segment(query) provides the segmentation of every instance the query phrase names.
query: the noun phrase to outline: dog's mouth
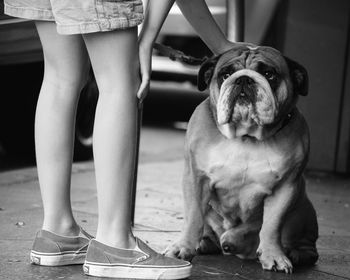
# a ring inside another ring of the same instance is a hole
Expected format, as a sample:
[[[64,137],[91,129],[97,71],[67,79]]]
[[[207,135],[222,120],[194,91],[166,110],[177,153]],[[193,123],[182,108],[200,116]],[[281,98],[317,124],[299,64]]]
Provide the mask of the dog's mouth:
[[[228,94],[232,96],[232,103],[223,105],[227,107],[226,112],[228,112],[224,116],[220,115],[219,124],[232,123],[237,123],[235,124],[241,123],[247,125],[262,125],[261,121],[258,116],[256,108],[256,93],[255,89],[244,89],[235,87],[232,93]]]
[[[262,141],[266,137],[265,127],[274,123],[277,112],[277,104],[271,88],[268,82],[257,72],[245,69],[239,71],[234,74],[222,84],[216,108],[217,110],[217,119],[218,125],[223,134],[229,138],[244,137],[248,137],[255,138]]]

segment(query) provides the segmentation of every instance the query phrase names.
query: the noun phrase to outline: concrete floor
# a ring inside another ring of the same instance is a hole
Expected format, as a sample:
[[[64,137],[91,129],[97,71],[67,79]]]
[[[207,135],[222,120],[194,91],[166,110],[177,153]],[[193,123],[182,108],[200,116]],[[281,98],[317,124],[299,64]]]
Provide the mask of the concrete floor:
[[[263,271],[257,261],[241,261],[235,257],[213,256],[199,256],[194,259],[194,269],[191,279],[350,279],[350,179],[308,171],[307,176],[307,190],[317,211],[320,230],[320,237],[318,243],[320,258],[316,266],[309,268],[296,268],[293,275]],[[135,225],[134,233],[150,244],[154,249],[161,251],[179,236],[183,221],[181,185],[181,177],[183,166],[183,149],[184,131],[146,127],[142,129]],[[95,279],[83,275],[81,266],[73,266],[48,268],[30,265],[28,257],[34,235],[41,225],[42,215],[41,201],[35,167],[1,172],[0,175],[0,279]],[[84,228],[94,234],[97,222],[97,206],[93,162],[74,163],[72,181],[72,203],[77,219]]]

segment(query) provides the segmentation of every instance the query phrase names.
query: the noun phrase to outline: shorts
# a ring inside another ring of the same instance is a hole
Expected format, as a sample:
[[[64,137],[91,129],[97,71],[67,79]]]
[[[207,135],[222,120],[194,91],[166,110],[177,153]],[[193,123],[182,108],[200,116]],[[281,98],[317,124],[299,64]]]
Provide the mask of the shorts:
[[[79,34],[96,32],[111,31],[117,29],[123,29],[133,27],[139,25],[143,20],[143,9],[142,0],[4,0],[4,10],[5,14],[16,17],[36,20],[55,21],[57,25],[57,30],[59,34]]]

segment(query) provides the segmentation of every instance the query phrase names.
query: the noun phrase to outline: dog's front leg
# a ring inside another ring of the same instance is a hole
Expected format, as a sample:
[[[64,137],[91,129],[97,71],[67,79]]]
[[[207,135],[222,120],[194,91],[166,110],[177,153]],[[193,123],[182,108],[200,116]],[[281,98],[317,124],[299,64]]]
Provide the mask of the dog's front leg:
[[[210,195],[208,180],[205,176],[196,173],[196,172],[192,165],[191,160],[187,158],[185,161],[185,167],[183,181],[183,189],[184,207],[185,221],[184,228],[178,241],[168,247],[164,253],[168,256],[175,257],[187,260],[191,260],[195,256],[196,252],[199,247],[200,241],[203,235],[204,221],[205,214],[208,208],[208,203]]]
[[[283,221],[287,212],[298,193],[298,183],[288,181],[277,188],[272,194],[265,198],[264,203],[263,224],[259,235],[260,239],[260,243],[257,250],[257,254],[262,265],[263,269],[269,270],[282,271],[288,273],[292,273],[293,266],[290,260],[286,256],[283,251],[281,243],[281,230],[283,225]]]

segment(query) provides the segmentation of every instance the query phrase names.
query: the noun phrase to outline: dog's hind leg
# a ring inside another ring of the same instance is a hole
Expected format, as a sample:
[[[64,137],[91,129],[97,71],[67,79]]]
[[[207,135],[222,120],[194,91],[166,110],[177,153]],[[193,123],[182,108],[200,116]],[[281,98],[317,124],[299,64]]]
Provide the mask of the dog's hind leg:
[[[311,265],[315,264],[319,256],[316,247],[316,242],[318,238],[318,226],[316,214],[315,210],[311,203],[307,197],[306,197],[302,208],[303,212],[307,214],[306,218],[304,222],[303,232],[303,236],[298,240],[292,250],[288,254],[288,256],[294,265],[302,266],[305,265]]]
[[[200,241],[200,245],[197,251],[198,254],[219,254],[222,252],[221,249],[220,244],[215,234],[210,227],[206,224],[204,228],[204,234],[202,240]]]
[[[291,249],[287,254],[291,261],[292,261],[293,265],[298,266],[311,265],[315,264],[319,257],[315,244],[303,244],[305,245],[299,247]]]
[[[318,253],[316,247],[316,242],[318,238],[318,227],[315,209],[306,195],[300,200],[298,207],[292,212],[284,226],[282,242],[286,253],[289,258],[295,266],[312,265],[318,260]]]
[[[218,214],[211,208],[210,208],[205,218],[205,221],[203,237],[200,243],[200,245],[198,251],[199,254],[218,254],[222,252],[219,239],[222,234],[223,234],[224,230],[222,226],[223,224],[223,218]]]

